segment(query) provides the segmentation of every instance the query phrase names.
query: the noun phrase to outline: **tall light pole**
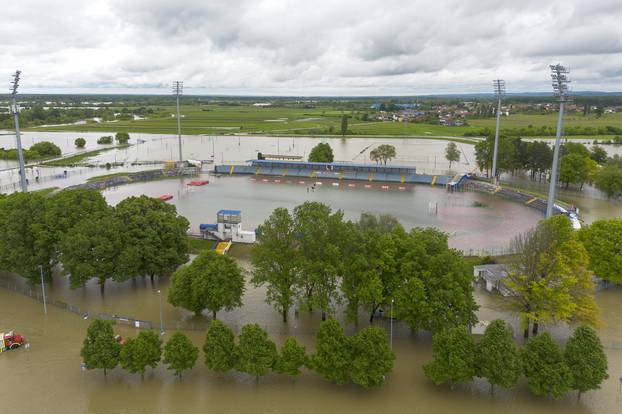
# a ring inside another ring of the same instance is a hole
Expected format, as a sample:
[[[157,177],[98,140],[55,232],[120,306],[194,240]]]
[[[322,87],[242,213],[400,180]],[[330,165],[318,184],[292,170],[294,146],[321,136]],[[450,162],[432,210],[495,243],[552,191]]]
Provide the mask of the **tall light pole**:
[[[550,182],[546,213],[547,218],[553,216],[553,208],[555,203],[558,169],[560,146],[563,125],[564,105],[568,98],[568,85],[570,81],[568,77],[569,70],[560,64],[550,65],[552,84],[554,95],[558,98],[560,105],[557,126],[556,136]]]
[[[19,111],[20,109],[16,101],[17,90],[18,90],[21,71],[17,70],[13,76],[10,90],[12,99],[10,109],[10,111],[13,115],[16,137],[16,147],[18,155],[21,190],[27,193],[27,185],[25,173],[24,159],[21,141],[21,137],[19,125]]]
[[[492,170],[493,182],[497,185],[497,165],[498,149],[498,145],[500,130],[501,104],[502,98],[505,93],[505,80],[498,79],[493,81],[493,85],[495,96],[497,99],[496,122],[495,139],[494,144],[493,159]]]
[[[174,81],[172,87],[173,94],[176,96],[177,123],[178,136],[179,152],[179,156],[180,166],[183,161],[182,150],[181,130],[180,117],[180,102],[179,104],[180,97],[183,93],[183,82],[179,81]]]
[[[43,274],[43,270],[41,264],[39,267],[40,271],[41,283],[43,300],[44,308],[44,313],[47,317],[47,307],[45,291],[44,279]]]
[[[162,308],[162,300],[161,289],[160,291],[158,288],[157,293],[159,297],[160,318],[160,335],[164,335],[163,315]]]

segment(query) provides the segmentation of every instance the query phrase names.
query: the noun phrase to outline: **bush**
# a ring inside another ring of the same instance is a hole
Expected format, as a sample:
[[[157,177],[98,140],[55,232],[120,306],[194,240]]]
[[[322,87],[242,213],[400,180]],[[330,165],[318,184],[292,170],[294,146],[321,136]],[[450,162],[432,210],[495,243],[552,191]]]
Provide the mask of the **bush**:
[[[86,140],[85,139],[80,137],[75,140],[74,143],[77,148],[84,148],[86,144]]]
[[[97,144],[105,145],[106,144],[112,144],[112,136],[102,136],[97,140]]]

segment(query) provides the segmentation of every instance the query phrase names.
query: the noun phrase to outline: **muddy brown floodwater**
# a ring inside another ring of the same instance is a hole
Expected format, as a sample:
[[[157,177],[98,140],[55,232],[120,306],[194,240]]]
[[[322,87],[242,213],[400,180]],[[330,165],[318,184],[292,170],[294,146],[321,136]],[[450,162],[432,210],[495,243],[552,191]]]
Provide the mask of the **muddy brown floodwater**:
[[[621,413],[622,397],[618,392],[618,378],[622,372],[622,350],[607,348],[610,377],[599,391],[587,393],[579,404],[573,393],[558,401],[531,396],[523,382],[513,391],[497,391],[494,398],[489,397],[487,383],[480,381],[450,391],[448,387],[437,387],[424,377],[421,366],[431,359],[430,337],[412,335],[403,327],[398,327],[393,346],[397,356],[394,369],[383,388],[367,391],[352,385],[336,386],[324,381],[315,373],[306,372],[296,380],[274,374],[264,377],[256,384],[254,378],[240,374],[215,375],[207,371],[200,356],[197,366],[178,381],[163,365],[154,370],[149,369],[143,383],[138,375],[131,375],[118,368],[111,372],[106,379],[100,371],[81,371],[79,351],[88,322],[77,315],[50,307],[46,318],[40,302],[4,289],[0,289],[0,327],[16,329],[29,339],[30,348],[0,354],[0,372],[2,376],[0,396],[3,412],[12,413],[33,412],[40,413],[166,413],[170,412],[263,413],[459,413],[485,414],[489,413],[526,414]],[[608,341],[610,333],[620,336],[619,299],[622,289],[616,289],[597,295],[607,327],[603,331]],[[151,307],[156,303],[152,290],[146,285],[136,287],[132,294],[122,297],[110,290],[106,294],[110,303],[128,302],[138,309],[146,303]],[[478,299],[484,306],[479,317],[495,317],[502,312],[496,306],[498,298],[478,293]],[[313,335],[298,331],[296,337],[312,351]],[[197,346],[203,342],[204,331],[186,331]],[[132,328],[116,326],[115,330],[125,336],[136,335]],[[272,332],[271,336],[278,344],[283,341],[284,335]],[[304,322],[311,326],[318,324],[315,316]],[[277,320],[279,315],[267,307],[266,312]],[[248,322],[243,314],[241,322]],[[255,318],[252,312],[247,318]]]

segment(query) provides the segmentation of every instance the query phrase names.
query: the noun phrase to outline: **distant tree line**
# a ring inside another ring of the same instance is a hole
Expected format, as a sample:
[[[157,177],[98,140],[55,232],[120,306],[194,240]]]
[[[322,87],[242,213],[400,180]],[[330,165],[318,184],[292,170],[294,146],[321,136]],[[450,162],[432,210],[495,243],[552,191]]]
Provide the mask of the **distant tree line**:
[[[592,127],[594,126],[564,126],[564,135],[571,136],[576,135],[591,136],[614,135],[622,135],[622,127],[610,126]],[[531,125],[521,128],[516,127],[512,128],[501,128],[500,135],[511,136],[536,137],[547,136],[556,136],[556,126],[536,126]],[[487,136],[494,135],[494,130],[490,128],[473,129],[465,132],[463,136]]]
[[[351,381],[365,388],[375,388],[383,385],[387,376],[392,370],[395,357],[389,346],[387,333],[384,329],[373,327],[366,328],[349,337],[345,335],[341,326],[336,320],[331,318],[321,324],[316,336],[316,352],[308,356],[305,348],[292,337],[286,338],[280,350],[259,325],[249,324],[242,327],[236,344],[234,332],[222,322],[214,319],[208,328],[203,346],[204,362],[208,369],[220,374],[233,370],[251,375],[257,379],[271,372],[297,377],[302,373],[301,368],[312,369],[329,381],[342,385]],[[140,373],[143,380],[147,366],[153,368],[161,361],[181,379],[183,371],[194,368],[200,350],[183,333],[177,332],[172,335],[162,350],[162,342],[157,333],[150,331],[142,331],[134,338],[127,339],[123,344],[115,337],[111,322],[95,319],[89,326],[80,352],[87,369],[103,369],[104,374],[119,365],[130,373]]]

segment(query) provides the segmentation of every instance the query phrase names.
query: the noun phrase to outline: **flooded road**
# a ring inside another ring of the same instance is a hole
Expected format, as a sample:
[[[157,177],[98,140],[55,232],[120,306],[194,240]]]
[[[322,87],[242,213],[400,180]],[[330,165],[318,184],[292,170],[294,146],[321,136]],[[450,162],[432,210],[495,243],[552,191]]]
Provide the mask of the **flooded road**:
[[[145,381],[118,368],[109,373],[107,380],[100,371],[81,371],[79,352],[88,322],[79,316],[50,307],[45,318],[40,302],[0,288],[0,327],[19,330],[30,340],[31,348],[0,354],[0,371],[3,375],[3,385],[0,390],[3,412],[90,413],[157,413],[180,412],[251,413],[402,413],[406,412],[483,414],[503,412],[510,414],[540,414],[619,413],[622,406],[622,397],[618,392],[618,377],[622,370],[622,350],[607,349],[610,377],[599,391],[587,393],[578,404],[573,393],[559,401],[533,397],[523,382],[513,391],[498,390],[494,398],[489,397],[487,383],[480,381],[450,391],[448,387],[436,387],[423,375],[421,367],[431,359],[431,345],[428,336],[412,336],[407,329],[399,328],[393,345],[397,356],[394,370],[383,389],[366,391],[353,385],[339,387],[326,382],[313,372],[305,372],[296,380],[274,374],[263,377],[257,385],[254,378],[241,374],[214,375],[204,367],[201,353],[197,366],[185,374],[181,383],[163,366],[147,371]],[[299,331],[295,337],[312,352],[313,335]],[[203,331],[186,331],[194,343],[201,346],[204,338]],[[144,304],[143,295],[129,296],[123,301],[131,301],[137,309]],[[114,330],[126,336],[135,335],[135,330],[117,325]],[[620,321],[616,305],[611,311],[618,319],[604,321],[609,326]],[[283,335],[271,332],[270,336],[279,344],[284,340]],[[484,309],[479,317],[495,314],[500,311]],[[121,301],[111,290],[106,293],[112,301]],[[615,305],[601,299],[600,294],[598,300],[601,307]],[[609,291],[619,299],[622,290]],[[617,325],[614,330],[620,332],[622,326]],[[272,314],[278,319],[278,313],[271,309]],[[251,319],[239,323],[255,322]]]

